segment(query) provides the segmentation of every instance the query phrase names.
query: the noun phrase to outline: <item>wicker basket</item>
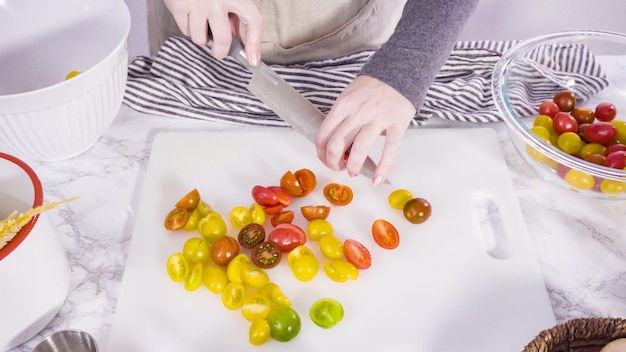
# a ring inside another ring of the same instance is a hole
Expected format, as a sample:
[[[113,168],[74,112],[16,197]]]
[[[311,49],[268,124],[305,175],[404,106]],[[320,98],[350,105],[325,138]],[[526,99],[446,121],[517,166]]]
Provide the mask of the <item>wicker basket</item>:
[[[523,352],[598,352],[608,343],[618,338],[622,338],[626,337],[626,320],[619,318],[582,318],[578,319],[573,319],[549,329],[543,331],[532,341],[526,346]]]

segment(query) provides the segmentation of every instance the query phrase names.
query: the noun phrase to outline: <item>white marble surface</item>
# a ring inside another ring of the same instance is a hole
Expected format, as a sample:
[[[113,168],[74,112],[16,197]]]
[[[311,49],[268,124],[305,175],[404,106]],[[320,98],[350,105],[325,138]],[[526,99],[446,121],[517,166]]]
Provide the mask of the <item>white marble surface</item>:
[[[185,119],[144,115],[123,107],[117,119],[101,140],[86,152],[70,160],[52,163],[29,162],[43,182],[47,201],[57,201],[80,194],[80,201],[69,203],[50,213],[50,218],[68,254],[72,269],[70,293],[61,311],[48,327],[30,341],[11,352],[29,351],[46,336],[61,329],[74,328],[85,330],[94,336],[102,350],[106,350],[134,223],[134,216],[139,199],[140,186],[145,175],[154,134],[162,130],[209,129],[227,129],[239,127]],[[536,249],[557,320],[561,322],[577,317],[626,317],[626,201],[608,201],[582,198],[571,192],[559,189],[539,179],[517,154],[509,140],[504,124],[472,125],[438,121],[431,121],[425,127],[437,128],[454,127],[490,127],[497,131],[530,235]]]

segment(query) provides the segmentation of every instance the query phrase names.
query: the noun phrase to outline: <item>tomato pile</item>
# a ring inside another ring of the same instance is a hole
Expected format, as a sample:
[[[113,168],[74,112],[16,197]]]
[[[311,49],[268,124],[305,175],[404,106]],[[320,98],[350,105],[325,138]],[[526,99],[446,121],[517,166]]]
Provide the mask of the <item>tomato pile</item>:
[[[220,214],[216,212],[202,199],[197,189],[191,191],[179,200],[165,218],[164,225],[167,230],[196,232],[201,236],[193,236],[186,240],[181,251],[170,255],[166,264],[168,275],[173,281],[181,283],[187,291],[194,291],[204,285],[210,292],[221,295],[222,304],[229,310],[240,310],[243,317],[250,322],[249,343],[260,346],[271,338],[277,341],[286,342],[296,337],[301,329],[300,315],[291,307],[291,301],[271,279],[268,271],[278,265],[286,258],[287,264],[296,279],[303,282],[312,280],[322,267],[325,274],[331,281],[340,282],[357,279],[361,270],[371,268],[372,256],[367,247],[355,239],[347,238],[342,241],[334,232],[333,226],[327,219],[333,206],[344,207],[352,202],[355,194],[348,185],[329,183],[323,187],[323,196],[330,204],[313,204],[301,206],[298,212],[291,209],[293,197],[304,197],[314,191],[318,184],[315,174],[306,168],[295,172],[287,171],[280,179],[280,186],[254,186],[251,191],[252,203],[249,207],[239,206],[232,208],[228,218],[237,235],[231,236],[228,232],[228,226]],[[411,223],[418,224],[427,220],[431,212],[430,203],[422,198],[414,198],[408,190],[398,190],[389,195],[389,204],[396,209],[402,209],[405,217]],[[314,323],[323,328],[329,328],[337,324],[344,316],[342,304],[331,298],[321,298],[310,307],[309,316]],[[385,219],[376,219],[372,225],[372,238],[381,248],[390,249],[398,248],[400,236],[395,226]],[[292,223],[297,212],[307,221],[306,229]],[[315,243],[324,260],[321,266],[310,244]]]
[[[575,95],[570,90],[564,90],[555,94],[553,100],[543,102],[538,109],[538,114],[534,119],[531,131],[546,142],[564,152],[587,162],[615,169],[626,169],[626,121],[617,120],[617,110],[614,104],[607,102],[598,103],[593,109],[577,105]],[[626,191],[626,183],[607,179],[598,179],[586,173],[557,164],[529,146],[527,152],[534,160],[551,164],[556,170],[557,174],[573,187],[612,194]]]

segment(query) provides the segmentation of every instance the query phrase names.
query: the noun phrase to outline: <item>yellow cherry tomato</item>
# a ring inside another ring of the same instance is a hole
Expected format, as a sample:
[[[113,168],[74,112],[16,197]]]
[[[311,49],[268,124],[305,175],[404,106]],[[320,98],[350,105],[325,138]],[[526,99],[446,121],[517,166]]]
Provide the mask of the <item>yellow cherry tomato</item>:
[[[242,314],[245,319],[252,322],[258,320],[262,320],[266,319],[269,314],[271,310],[271,306],[270,301],[265,295],[259,294],[253,294],[246,297],[243,302],[241,309]]]
[[[331,223],[324,219],[314,219],[308,223],[307,228],[307,234],[310,239],[314,241],[319,241],[322,236],[326,235],[332,235],[334,232],[333,225],[332,227]]]
[[[277,305],[286,306],[291,306],[291,302],[289,298],[282,292],[279,286],[274,283],[270,282],[259,289],[258,293],[264,295],[269,298],[271,302]]]
[[[183,246],[183,253],[186,259],[191,263],[200,263],[208,261],[210,258],[210,246],[208,242],[202,238],[196,237],[192,237],[185,242]]]
[[[271,336],[271,329],[269,324],[266,319],[257,320],[252,322],[249,331],[249,341],[251,344],[256,346],[261,345],[267,342]]]
[[[319,246],[321,253],[328,259],[333,260],[342,259],[344,251],[342,242],[336,237],[333,235],[330,234],[322,236],[319,240]]]
[[[241,272],[242,282],[247,285],[254,288],[259,288],[269,283],[269,275],[262,269],[251,263],[245,263],[242,265]]]
[[[204,268],[202,263],[195,263],[192,267],[190,273],[185,280],[184,284],[184,288],[188,291],[194,291],[200,287],[203,284]]]
[[[227,234],[227,228],[226,224],[220,214],[215,212],[211,212],[206,216],[199,221],[197,229],[204,239],[211,243],[213,243],[223,236]]]
[[[228,309],[233,310],[240,308],[243,304],[246,294],[245,288],[242,283],[238,282],[229,282],[223,291],[221,296],[223,305]]]
[[[231,224],[235,229],[240,230],[245,226],[252,222],[250,211],[246,208],[242,206],[236,206],[231,210],[230,215],[230,220]]]
[[[572,186],[577,188],[584,189],[590,189],[594,187],[595,183],[594,177],[588,174],[578,170],[570,169],[565,175],[565,181]]]
[[[259,224],[263,226],[266,220],[266,214],[262,206],[256,203],[254,203],[250,206],[249,212],[250,212],[251,220],[254,224],[255,223]]]
[[[413,195],[409,190],[403,189],[397,189],[390,193],[388,197],[388,202],[393,209],[397,209],[402,210],[405,203],[412,199],[413,199]]]
[[[166,265],[168,275],[173,281],[177,282],[181,282],[185,280],[190,274],[191,266],[189,262],[185,257],[183,253],[174,253],[168,257]]]
[[[222,293],[229,282],[225,271],[223,267],[218,266],[214,265],[210,265],[205,268],[203,281],[206,288],[210,291],[214,293]]]
[[[345,260],[336,260],[331,263],[325,262],[324,265],[324,270],[327,276],[332,280],[338,282],[344,282],[350,279],[357,280],[359,273],[358,268],[351,263]]]
[[[70,71],[65,77],[65,80],[68,80],[80,74],[80,72],[75,70]]]
[[[600,188],[603,193],[610,194],[615,194],[619,193],[626,192],[626,182],[616,181],[615,180],[603,179],[600,184]]]
[[[243,265],[251,263],[249,257],[245,253],[241,253],[236,256],[228,263],[226,271],[228,280],[232,282],[243,282],[242,277],[242,269]]]

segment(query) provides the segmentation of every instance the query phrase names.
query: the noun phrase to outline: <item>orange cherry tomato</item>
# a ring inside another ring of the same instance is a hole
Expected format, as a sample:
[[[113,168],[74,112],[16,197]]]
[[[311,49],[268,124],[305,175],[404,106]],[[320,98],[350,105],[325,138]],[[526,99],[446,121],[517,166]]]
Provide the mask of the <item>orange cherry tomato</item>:
[[[286,190],[291,196],[297,197],[301,197],[307,195],[312,192],[316,185],[317,184],[315,175],[311,170],[307,169],[300,169],[295,172],[287,171],[281,178],[280,182],[280,186]]]
[[[186,209],[182,208],[175,208],[170,211],[167,215],[164,222],[164,227],[168,230],[176,230],[181,229],[184,227],[190,216],[190,212]]]
[[[385,220],[381,219],[378,219],[373,222],[372,231],[373,237],[376,243],[381,247],[385,249],[395,249],[399,244],[400,239],[399,234],[397,230],[392,224]]]
[[[322,205],[320,206],[302,206],[301,211],[302,215],[309,221],[317,219],[326,219],[328,216],[330,211],[330,207]]]
[[[227,266],[233,258],[239,254],[240,249],[238,241],[234,238],[227,235],[224,235],[217,240],[211,247],[211,258],[215,264],[222,266]]]
[[[308,169],[304,168],[296,171],[295,176],[299,182],[302,190],[302,196],[305,196],[312,192],[315,187],[316,187],[317,183],[316,177],[314,173]]]
[[[195,210],[200,200],[200,195],[198,189],[194,189],[191,191],[178,201],[175,206],[177,208],[182,208],[187,210],[191,212],[191,211]]]
[[[343,245],[344,255],[347,261],[353,264],[359,269],[368,269],[371,265],[371,255],[368,249],[358,241],[351,239],[345,240]]]
[[[278,224],[285,223],[290,223],[294,220],[294,215],[293,211],[289,210],[284,210],[279,213],[274,215],[273,215],[271,219],[270,219],[272,226],[276,227]]]
[[[344,206],[348,204],[352,201],[353,197],[353,191],[349,186],[336,183],[330,183],[325,186],[323,192],[324,195],[327,200],[334,205]]]

